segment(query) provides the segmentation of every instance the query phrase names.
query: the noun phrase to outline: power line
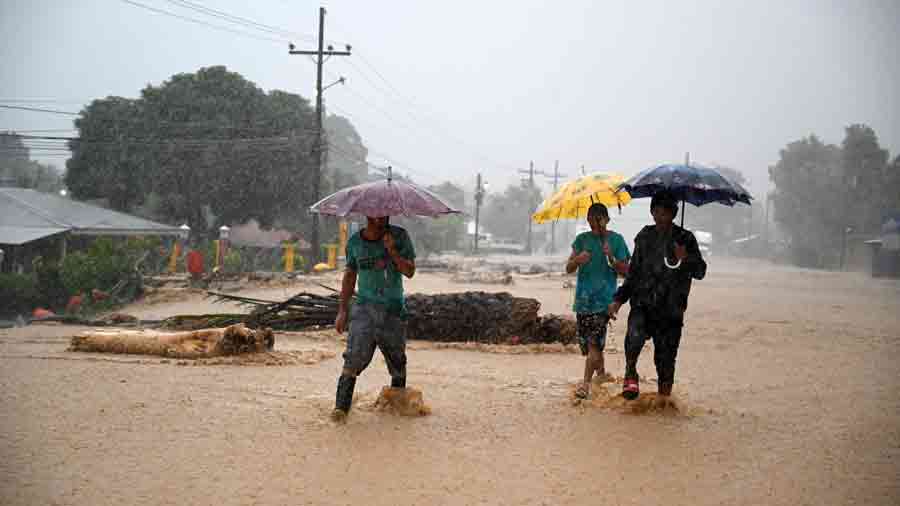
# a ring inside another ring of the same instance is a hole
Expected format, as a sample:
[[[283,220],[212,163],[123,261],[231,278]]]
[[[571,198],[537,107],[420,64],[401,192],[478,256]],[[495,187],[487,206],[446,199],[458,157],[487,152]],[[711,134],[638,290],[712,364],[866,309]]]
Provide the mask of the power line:
[[[179,127],[216,128],[225,129],[238,129],[261,128],[259,125],[269,125],[283,120],[279,118],[257,120],[243,124],[222,125],[220,120],[201,120],[187,121],[165,120],[155,120],[152,125],[156,126],[165,125]],[[8,105],[0,104],[0,108],[66,115],[78,116],[82,113],[41,108]],[[130,119],[103,118],[98,121],[105,123],[111,123],[116,122],[125,123],[131,121]],[[47,129],[29,130],[33,132],[70,131],[79,130],[76,128],[69,129]],[[21,132],[25,132],[25,130],[4,129],[3,131]]]
[[[229,22],[258,30],[280,36],[292,37],[303,40],[315,42],[316,38],[312,35],[298,33],[274,26],[265,24],[246,18],[230,14],[226,12],[211,8],[186,0],[166,0],[171,3],[214,17],[225,20]]]
[[[359,122],[358,118],[354,118],[355,115],[352,114],[347,111],[346,110],[334,105],[330,105],[329,108],[336,110],[342,114],[352,122],[361,123],[368,123],[366,122]],[[379,154],[371,149],[367,148],[368,150],[374,154]],[[386,157],[383,158],[390,161],[394,162],[396,161],[391,160]],[[400,163],[394,163],[399,166],[404,165]],[[406,168],[414,172],[414,170],[407,167]],[[370,124],[374,128],[378,128],[375,126]]]
[[[57,110],[40,108],[21,106],[10,105],[0,104],[0,108],[29,111],[34,112],[39,112],[56,114],[65,115],[77,116],[80,114],[74,112]]]
[[[424,173],[413,168],[404,163],[400,162],[386,154],[367,147],[367,151],[383,159],[394,166],[404,170],[411,174],[416,174],[423,177],[428,178],[436,182],[437,180],[434,176]],[[329,151],[333,150],[338,153],[351,160],[363,163],[373,168],[381,168],[363,159],[362,159],[351,153],[339,148],[335,144],[328,143],[326,146]]]
[[[14,136],[21,133],[43,133],[64,132],[68,132],[77,131],[77,128],[59,129],[26,129],[4,128],[0,128],[0,135],[7,135]]]
[[[428,118],[428,115],[422,115],[427,119],[432,120],[432,125],[426,125],[417,115],[413,113],[412,109],[424,109],[402,93],[375,66],[369,59],[365,57],[364,52],[357,49],[356,54],[361,60],[365,66],[371,70],[393,93],[394,97],[384,91],[381,87],[374,84],[361,69],[348,60],[348,63],[362,75],[364,79],[370,82],[377,90],[393,100],[400,100],[411,106],[411,109],[403,109],[415,122],[426,126],[430,126],[432,131],[456,143],[465,149],[469,153],[481,161],[500,168],[504,168],[509,170],[513,167],[504,167],[483,154],[475,150],[464,141],[453,135],[444,128],[433,118]],[[336,23],[333,23],[338,30],[344,32],[344,36],[350,34]]]
[[[82,137],[48,136],[22,135],[9,135],[23,139],[38,141],[76,141],[74,142],[101,143],[106,142],[113,143],[126,142],[149,143],[151,144],[173,142],[188,143],[222,143],[245,142],[270,142],[274,141],[283,142],[293,142],[297,139],[290,137],[281,136],[263,137],[237,138],[190,139],[176,138],[167,139],[163,138],[150,141],[145,141],[138,139],[94,139]],[[1,133],[0,136],[7,135]],[[310,129],[308,131],[314,131]]]
[[[383,82],[388,86],[399,99],[409,104],[412,108],[416,109],[423,110],[416,102],[399,92],[398,88],[389,81],[387,79],[361,51],[357,51],[357,55],[366,66]],[[431,126],[434,131],[437,131],[463,147],[477,158],[492,165],[502,168],[501,165],[475,150],[465,142],[453,135],[444,128],[433,118],[429,118],[428,115],[424,115],[424,119],[430,119],[432,123]],[[416,119],[421,120],[409,110],[409,114]]]
[[[24,98],[0,98],[0,103],[23,103],[27,104],[50,103],[78,104],[82,104],[88,101],[78,100],[48,99],[44,98],[32,99]]]
[[[283,44],[289,42],[286,38],[278,39],[261,35],[257,35],[210,23],[194,18],[174,13],[166,10],[153,7],[131,0],[119,0],[125,3],[154,12],[197,24],[238,35],[250,38]]]

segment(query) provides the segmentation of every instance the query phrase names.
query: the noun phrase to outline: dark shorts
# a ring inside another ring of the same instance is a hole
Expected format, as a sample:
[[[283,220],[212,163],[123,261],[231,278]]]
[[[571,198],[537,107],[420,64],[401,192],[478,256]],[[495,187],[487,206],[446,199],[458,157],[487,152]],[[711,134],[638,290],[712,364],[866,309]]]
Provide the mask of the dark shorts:
[[[350,326],[346,349],[343,355],[345,368],[357,375],[367,368],[373,357],[376,347],[380,349],[392,378],[406,378],[406,322],[398,312],[389,310],[384,306],[373,304],[355,304],[350,311]]]
[[[583,355],[588,355],[590,344],[593,344],[598,350],[602,351],[605,347],[607,332],[607,324],[609,320],[607,313],[577,313],[576,316],[580,348]]]

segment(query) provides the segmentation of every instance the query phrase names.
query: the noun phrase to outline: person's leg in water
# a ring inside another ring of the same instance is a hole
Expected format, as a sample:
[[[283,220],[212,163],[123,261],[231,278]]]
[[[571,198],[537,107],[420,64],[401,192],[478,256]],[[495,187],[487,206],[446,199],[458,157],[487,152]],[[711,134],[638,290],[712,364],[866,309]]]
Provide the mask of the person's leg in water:
[[[384,321],[378,342],[379,347],[385,360],[391,379],[391,388],[406,388],[406,367],[407,359],[405,351],[406,345],[406,323],[400,315],[390,314],[385,314]]]
[[[654,344],[654,360],[657,372],[658,380],[658,392],[660,396],[670,397],[674,385],[675,365],[682,332],[683,322],[678,320],[668,320],[657,329],[653,336]]]
[[[376,346],[375,339],[376,323],[373,319],[370,309],[365,306],[354,306],[351,312],[350,330],[348,336],[346,349],[343,355],[344,363],[341,375],[338,380],[334,410],[332,412],[332,419],[343,422],[350,410],[357,377],[367,368],[373,358]]]
[[[588,397],[590,393],[591,381],[595,372],[602,377],[605,373],[603,351],[605,344],[607,318],[603,315],[598,313],[580,313],[576,314],[578,328],[579,342],[582,353],[585,357],[585,361],[583,381],[576,389],[575,393],[576,397],[583,399]]]
[[[626,369],[623,384],[623,397],[629,400],[635,400],[639,395],[639,377],[637,371],[637,362],[647,336],[648,329],[647,324],[647,317],[645,311],[641,308],[632,307],[628,319],[628,328],[626,333],[625,342]]]

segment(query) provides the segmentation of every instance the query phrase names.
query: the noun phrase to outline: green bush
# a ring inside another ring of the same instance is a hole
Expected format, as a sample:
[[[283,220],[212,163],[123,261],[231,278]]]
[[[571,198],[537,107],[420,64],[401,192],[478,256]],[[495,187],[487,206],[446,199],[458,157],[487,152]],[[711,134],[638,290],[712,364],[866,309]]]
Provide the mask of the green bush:
[[[295,254],[295,272],[307,272],[308,270],[306,257],[299,254]]]
[[[225,273],[233,274],[242,272],[242,257],[239,251],[235,249],[229,249],[225,255],[223,269]]]
[[[33,309],[41,304],[42,298],[38,285],[38,281],[35,276],[22,274],[0,274],[0,313],[4,316],[11,316],[19,314],[30,315]]]
[[[136,261],[144,251],[144,241],[138,240],[117,243],[107,238],[102,238],[94,241],[86,251],[75,252],[68,255],[62,263],[60,274],[63,285],[71,295],[79,292],[86,293],[95,288],[103,290],[109,290],[129,274],[134,267]]]
[[[68,300],[68,293],[62,280],[60,268],[58,264],[54,263],[36,262],[35,267],[35,273],[38,291],[41,297],[41,303],[55,310],[64,308]]]

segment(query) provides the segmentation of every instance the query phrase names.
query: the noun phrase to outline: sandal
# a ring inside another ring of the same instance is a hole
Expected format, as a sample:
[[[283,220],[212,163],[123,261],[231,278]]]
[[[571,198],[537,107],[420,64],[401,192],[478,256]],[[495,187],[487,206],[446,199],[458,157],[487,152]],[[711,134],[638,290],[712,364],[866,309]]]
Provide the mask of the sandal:
[[[578,399],[588,399],[590,392],[589,388],[582,383],[576,388],[575,393],[575,397]]]
[[[623,383],[623,397],[628,400],[633,400],[638,398],[639,394],[639,384],[637,379],[630,378],[626,378]]]

